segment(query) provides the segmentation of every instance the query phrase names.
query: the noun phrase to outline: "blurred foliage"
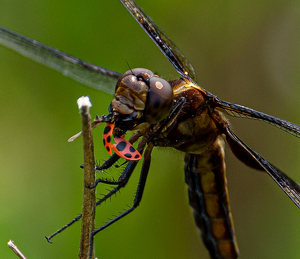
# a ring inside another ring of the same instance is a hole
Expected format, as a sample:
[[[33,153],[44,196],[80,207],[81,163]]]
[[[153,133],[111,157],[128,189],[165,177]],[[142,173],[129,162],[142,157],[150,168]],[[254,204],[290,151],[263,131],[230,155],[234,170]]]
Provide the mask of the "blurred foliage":
[[[53,239],[53,244],[49,245],[44,238],[80,213],[82,198],[82,170],[78,167],[82,162],[82,144],[80,139],[72,143],[66,143],[69,137],[80,130],[80,119],[76,104],[77,97],[89,95],[93,104],[92,116],[105,114],[112,97],[84,86],[45,67],[35,63],[1,47],[0,54],[1,121],[0,156],[1,177],[0,188],[1,205],[0,227],[1,258],[17,258],[6,246],[9,239],[13,240],[28,258],[76,258],[79,250],[80,222]],[[300,64],[300,2],[294,1],[265,0],[259,1],[203,1],[154,0],[137,2],[174,41],[194,66],[198,77],[199,84],[222,99],[245,105],[300,124],[299,104]],[[124,73],[128,68],[127,62],[133,67],[148,67],[168,79],[177,78],[177,73],[118,1],[94,0],[90,1],[26,0],[0,0],[0,24],[18,32],[90,62]],[[133,213],[96,236],[96,254],[100,258],[208,258],[193,221],[193,217],[187,201],[187,193],[183,175],[183,154],[169,149],[154,149],[152,165],[141,206]],[[299,253],[300,228],[298,223],[299,211],[267,175],[247,168],[234,158],[227,148],[227,165],[229,190],[237,237],[242,258],[296,258]],[[299,140],[269,125],[259,122],[230,118],[237,135],[252,147],[293,178],[299,180]],[[133,198],[138,178],[138,169],[126,189],[97,210],[97,224],[101,225],[109,217],[126,208]],[[99,163],[108,157],[101,143],[102,127],[94,131],[96,155]],[[102,186],[97,189],[99,197],[106,192],[107,186]]]

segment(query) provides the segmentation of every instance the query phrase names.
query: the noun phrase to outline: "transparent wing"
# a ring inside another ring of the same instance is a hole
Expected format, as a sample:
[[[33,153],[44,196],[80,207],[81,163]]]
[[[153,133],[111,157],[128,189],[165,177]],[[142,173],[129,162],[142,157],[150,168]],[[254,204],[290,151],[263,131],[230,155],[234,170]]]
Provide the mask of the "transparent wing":
[[[249,154],[249,157],[252,157],[253,160],[259,164],[276,183],[286,194],[296,205],[299,209],[300,207],[300,188],[299,184],[294,181],[281,171],[270,163],[256,152],[250,148],[244,143],[233,133],[229,127],[228,125],[225,129],[226,140],[227,139],[229,138],[229,141],[232,141],[239,146],[245,151]]]
[[[62,74],[88,86],[98,89],[110,94],[114,94],[115,90],[115,86],[118,78],[121,74],[117,72],[97,66],[79,59],[39,42],[8,29],[4,27],[0,26],[0,44],[16,52],[37,62],[45,65],[62,73]]]
[[[261,120],[279,128],[299,138],[300,138],[300,126],[298,125],[282,119],[266,114],[255,110],[241,105],[235,104],[221,100],[214,96],[213,98],[212,96],[214,107],[218,108],[223,112],[235,117],[239,117],[255,119]]]
[[[175,68],[180,75],[187,78],[195,83],[197,82],[196,77],[193,66],[189,62],[184,56],[178,48],[172,41],[154,22],[150,17],[146,15],[143,11],[134,1],[130,0],[120,0],[123,4],[149,36],[155,43],[171,63]]]

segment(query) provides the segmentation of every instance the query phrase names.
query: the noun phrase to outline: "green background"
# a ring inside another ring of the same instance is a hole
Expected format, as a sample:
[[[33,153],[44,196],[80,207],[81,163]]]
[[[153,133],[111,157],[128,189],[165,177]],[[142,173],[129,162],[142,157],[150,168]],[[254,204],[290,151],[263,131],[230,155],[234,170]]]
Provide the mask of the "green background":
[[[80,227],[78,223],[55,238],[50,246],[43,237],[50,234],[80,213],[82,200],[82,171],[79,167],[83,160],[81,138],[73,143],[66,142],[69,137],[80,130],[81,125],[76,103],[78,96],[89,95],[93,104],[92,116],[105,114],[112,97],[84,86],[50,69],[35,63],[1,47],[0,52],[1,125],[0,144],[0,230],[0,248],[1,258],[17,258],[6,246],[9,239],[13,240],[28,258],[76,258],[79,250]],[[300,124],[300,1],[250,1],[148,0],[138,2],[179,47],[195,68],[199,84],[222,99],[247,106]],[[131,67],[148,67],[168,79],[178,78],[177,73],[120,3],[116,0],[67,1],[49,0],[0,0],[0,24],[18,32],[92,63],[121,72],[128,70],[127,61]],[[154,149],[152,165],[141,205],[136,211],[96,236],[96,255],[101,258],[209,258],[202,244],[188,204],[183,171],[183,154],[169,149]],[[300,233],[299,210],[266,174],[249,169],[238,161],[227,148],[226,153],[229,193],[241,258],[298,258]],[[294,179],[300,180],[300,140],[265,123],[251,120],[229,118],[235,133],[250,146]],[[97,226],[131,204],[138,178],[137,169],[128,187],[97,210]],[[96,159],[101,162],[108,157],[101,143],[103,126],[94,131]],[[98,198],[106,191],[107,186],[98,186]]]

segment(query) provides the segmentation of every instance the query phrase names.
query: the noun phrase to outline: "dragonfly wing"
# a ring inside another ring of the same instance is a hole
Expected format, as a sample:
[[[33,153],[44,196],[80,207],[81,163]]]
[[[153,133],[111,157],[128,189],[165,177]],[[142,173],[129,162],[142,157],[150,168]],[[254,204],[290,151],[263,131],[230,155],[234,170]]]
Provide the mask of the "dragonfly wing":
[[[255,151],[250,148],[237,137],[232,131],[229,126],[227,126],[224,133],[226,136],[227,141],[234,142],[235,142],[236,145],[240,146],[243,150],[249,154],[249,157],[253,157],[252,158],[254,162],[259,164],[276,183],[287,195],[296,205],[299,209],[300,207],[300,185],[294,181],[265,159],[261,156]]]
[[[189,62],[184,56],[178,48],[172,41],[154,22],[150,17],[146,15],[143,11],[134,1],[130,0],[120,0],[126,8],[132,15],[135,19],[164,54],[180,75],[187,78],[192,81],[196,83],[196,77],[195,72],[193,66]]]
[[[238,104],[235,104],[221,100],[216,97],[213,97],[213,99],[214,107],[218,108],[223,112],[229,115],[236,117],[248,118],[261,120],[279,128],[299,138],[300,138],[300,126],[298,125],[282,119],[255,110]]]
[[[117,72],[97,66],[79,59],[39,42],[8,29],[0,25],[0,44],[16,52],[37,62],[45,65],[60,72],[64,75],[86,85],[105,92],[109,94],[114,94],[115,90],[115,86],[118,78],[121,74]]]

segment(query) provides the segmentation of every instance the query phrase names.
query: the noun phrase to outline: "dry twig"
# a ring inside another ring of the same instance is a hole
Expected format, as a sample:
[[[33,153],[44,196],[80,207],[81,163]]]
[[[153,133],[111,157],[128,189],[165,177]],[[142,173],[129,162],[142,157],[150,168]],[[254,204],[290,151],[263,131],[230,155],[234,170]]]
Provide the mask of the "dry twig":
[[[26,258],[23,254],[14,243],[14,241],[10,240],[8,243],[9,248],[21,259],[26,259]]]
[[[80,97],[77,102],[80,110],[82,122],[83,147],[84,153],[84,180],[83,203],[82,217],[81,232],[81,236],[79,256],[80,259],[87,259],[89,255],[90,242],[91,234],[94,228],[95,215],[96,197],[96,193],[95,188],[91,189],[87,188],[87,186],[94,186],[95,182],[95,173],[94,150],[91,125],[90,121],[90,117],[89,108],[92,107],[88,97]]]

